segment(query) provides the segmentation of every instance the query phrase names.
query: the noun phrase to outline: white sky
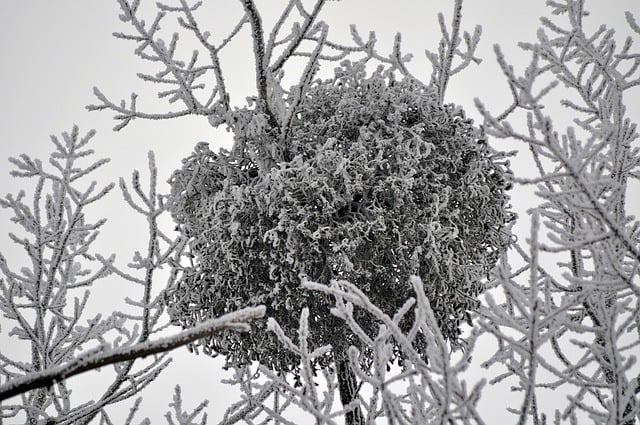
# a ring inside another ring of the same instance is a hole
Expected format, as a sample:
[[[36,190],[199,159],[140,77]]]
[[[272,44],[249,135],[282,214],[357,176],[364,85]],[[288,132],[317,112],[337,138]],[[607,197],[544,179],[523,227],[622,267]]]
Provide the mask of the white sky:
[[[151,149],[155,151],[163,183],[198,141],[205,140],[216,146],[230,143],[230,136],[223,131],[213,131],[204,118],[190,118],[166,122],[135,121],[118,134],[111,131],[115,123],[110,112],[87,112],[83,106],[93,102],[92,87],[97,85],[111,100],[128,99],[131,90],[140,93],[139,107],[158,111],[167,110],[163,103],[157,103],[150,87],[136,78],[135,73],[150,69],[133,55],[133,44],[113,39],[110,33],[127,29],[117,18],[117,0],[88,1],[84,0],[31,0],[27,1],[5,1],[0,16],[0,94],[0,160],[26,153],[46,160],[50,148],[49,135],[69,131],[75,122],[83,133],[92,128],[99,130],[93,144],[100,157],[107,156],[113,159],[107,170],[94,176],[104,183],[129,175],[135,167],[145,174],[146,152]],[[518,53],[515,42],[534,39],[539,16],[545,12],[543,0],[467,0],[463,9],[463,28],[470,31],[476,23],[483,26],[483,34],[477,55],[484,59],[482,65],[472,67],[451,83],[447,98],[464,106],[470,116],[478,116],[473,107],[473,98],[478,97],[497,113],[509,103],[509,92],[495,62],[492,45],[500,43],[509,60],[521,71],[528,60]],[[450,22],[450,1],[398,0],[344,0],[328,3],[321,18],[329,22],[334,39],[345,40],[350,22],[356,24],[364,37],[370,29],[377,32],[380,52],[388,52],[395,32],[403,32],[403,51],[415,55],[414,73],[428,81],[430,71],[425,65],[423,48],[435,49],[439,34],[436,15],[441,10]],[[219,362],[203,357],[194,357],[181,350],[174,354],[175,363],[146,397],[142,412],[158,423],[172,395],[172,386],[181,383],[188,406],[194,406],[203,398],[210,398],[210,414],[214,420],[234,398],[230,391],[213,393],[221,376]],[[116,252],[123,263],[134,249],[142,249],[145,244],[140,228],[144,222],[132,220],[118,194],[114,192],[96,213],[106,216],[110,221],[97,248],[104,254]],[[250,64],[250,44],[238,43],[223,61],[233,102],[241,106],[245,95],[254,94],[254,79]],[[640,20],[640,3],[636,0],[592,0],[586,4],[595,17],[586,22],[604,23],[627,34],[623,11],[632,10]],[[235,1],[217,0],[217,13],[204,24],[216,37],[217,30],[235,24],[239,8]],[[6,211],[0,211],[3,226],[0,235],[0,249],[16,267],[26,258],[9,243]],[[23,184],[8,176],[9,166],[1,165],[0,172],[0,194],[15,193]],[[487,423],[505,405],[503,398],[498,402],[484,401]],[[119,298],[99,298],[94,308],[108,312]],[[526,210],[527,191],[514,192],[514,203],[519,211]],[[1,317],[0,351],[9,350],[6,337],[9,328]],[[129,289],[114,282],[108,292],[126,296]],[[268,3],[274,11],[286,3],[280,0],[258,1],[259,8]],[[507,150],[521,148],[511,142],[500,141],[495,146]],[[628,104],[637,118],[640,103]],[[93,381],[98,374],[92,373],[77,380]],[[266,28],[272,12],[265,12]]]

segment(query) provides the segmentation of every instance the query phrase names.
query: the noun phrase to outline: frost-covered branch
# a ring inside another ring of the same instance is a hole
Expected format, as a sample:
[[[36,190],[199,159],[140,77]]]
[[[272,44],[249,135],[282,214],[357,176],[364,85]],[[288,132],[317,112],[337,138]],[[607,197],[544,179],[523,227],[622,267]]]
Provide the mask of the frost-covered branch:
[[[613,30],[602,26],[588,34],[582,21],[586,13],[584,0],[548,2],[553,14],[569,18],[564,25],[543,17],[537,43],[520,43],[523,49],[531,53],[532,60],[522,76],[517,76],[499,47],[495,47],[496,56],[514,98],[512,105],[495,117],[479,101],[475,101],[485,120],[487,135],[523,141],[528,146],[538,176],[514,181],[537,185],[540,204],[531,211],[549,233],[544,241],[531,238],[531,256],[516,245],[516,252],[532,275],[528,283],[523,282],[504,265],[496,276],[496,287],[502,288],[504,303],[489,297],[482,326],[497,338],[500,349],[485,365],[502,364],[509,371],[494,380],[496,384],[504,380],[515,379],[524,395],[523,408],[514,412],[522,424],[531,419],[541,424],[549,414],[535,398],[547,389],[564,392],[567,400],[566,408],[553,411],[557,421],[583,422],[587,417],[597,424],[606,423],[635,424],[638,413],[636,357],[633,350],[640,346],[640,336],[636,328],[640,306],[640,288],[636,278],[640,260],[639,221],[626,213],[628,193],[640,162],[639,149],[631,147],[638,139],[637,128],[629,116],[623,100],[631,94],[638,76],[637,55],[630,53],[633,42],[629,37],[620,48],[616,43]],[[551,116],[545,115],[559,96],[557,104],[574,112],[574,126],[560,132]],[[564,256],[564,260],[557,263],[563,274],[548,272],[547,254]],[[525,118],[523,124],[515,126],[520,116]]]
[[[81,373],[116,363],[133,360],[151,355],[167,352],[205,337],[213,333],[228,329],[238,331],[246,331],[250,329],[246,322],[264,316],[265,307],[251,307],[227,314],[223,316],[205,321],[193,327],[171,336],[143,342],[128,346],[113,348],[100,347],[84,354],[78,355],[68,362],[43,371],[16,378],[0,386],[0,401],[37,388],[48,387]]]
[[[305,41],[310,40],[324,44],[336,53],[333,57],[325,55],[316,55],[313,60],[340,60],[351,54],[363,53],[372,46],[347,46],[327,40],[322,29],[327,26],[317,19],[326,1],[317,0],[309,13],[299,0],[289,0],[275,26],[268,31],[263,27],[261,14],[256,4],[249,0],[242,0],[244,14],[237,19],[237,25],[218,43],[214,43],[212,34],[201,26],[199,14],[204,3],[181,0],[176,7],[166,2],[157,2],[157,12],[150,25],[140,14],[139,1],[118,0],[121,11],[120,20],[131,27],[132,32],[114,32],[116,38],[137,43],[135,54],[143,60],[160,65],[161,69],[155,74],[137,74],[143,81],[168,86],[167,90],[158,91],[159,99],[166,98],[170,104],[178,102],[184,106],[180,109],[168,112],[147,112],[139,110],[137,103],[138,95],[133,92],[129,102],[113,102],[96,87],[94,93],[99,102],[88,106],[88,110],[113,110],[118,123],[113,130],[121,130],[134,119],[170,119],[190,115],[205,115],[214,127],[223,123],[233,128],[231,96],[226,86],[220,52],[246,27],[250,27],[257,93],[263,113],[267,115],[272,126],[279,126],[269,94],[274,82],[273,75],[279,74],[292,57],[311,55],[303,49]],[[161,25],[168,16],[175,16],[177,24],[193,35],[199,47],[192,51],[188,60],[180,59],[180,34],[176,31],[169,36],[162,34]],[[282,35],[281,31],[286,22],[292,24],[289,34]],[[301,22],[296,21],[293,10],[298,12]],[[207,63],[201,59],[205,54],[209,59]]]
[[[12,240],[25,249],[31,267],[22,267],[19,272],[0,254],[0,309],[13,328],[7,328],[8,336],[17,346],[24,344],[31,354],[30,360],[14,361],[5,352],[0,357],[0,374],[4,388],[29,388],[28,393],[21,394],[21,404],[0,406],[0,414],[7,419],[23,413],[30,424],[44,419],[58,423],[89,423],[95,415],[107,416],[105,407],[134,396],[151,383],[169,363],[165,356],[157,356],[145,366],[135,367],[135,357],[114,365],[114,379],[95,402],[75,405],[63,376],[78,373],[89,365],[95,365],[93,357],[75,358],[79,351],[86,347],[110,347],[119,350],[145,343],[149,336],[167,326],[161,319],[163,304],[152,287],[157,281],[157,270],[168,263],[179,264],[184,246],[184,238],[170,239],[159,229],[158,220],[166,208],[156,189],[157,173],[153,156],[149,154],[150,185],[147,191],[142,189],[138,171],[134,172],[130,191],[123,180],[120,185],[125,201],[147,220],[148,236],[146,254],[136,253],[126,272],[116,265],[114,256],[107,259],[94,252],[93,244],[106,220],[102,219],[92,223],[88,220],[87,207],[101,200],[114,188],[112,183],[99,190],[95,181],[82,186],[84,178],[109,161],[102,159],[84,164],[94,151],[87,147],[94,134],[93,130],[82,138],[75,126],[72,132],[63,134],[62,140],[51,137],[55,149],[48,162],[55,171],[49,171],[40,160],[24,155],[10,160],[17,169],[11,173],[16,177],[37,179],[31,203],[27,203],[25,192],[0,200],[0,205],[12,211],[14,222],[22,228],[22,235],[10,234]],[[125,300],[134,312],[115,311],[107,316],[88,315],[87,306],[91,290],[98,290],[97,285],[111,276],[142,286],[141,298]],[[48,389],[33,385],[34,381],[52,383]],[[174,281],[179,270],[175,269],[168,276],[168,284]]]
[[[468,366],[476,334],[471,337],[463,355],[454,363],[450,357],[450,348],[439,329],[419,278],[413,276],[411,282],[417,295],[417,299],[411,300],[392,317],[385,314],[368,299],[356,286],[344,281],[335,281],[329,286],[306,281],[302,283],[308,289],[335,297],[336,305],[332,313],[346,322],[353,332],[366,340],[372,352],[372,362],[363,363],[363,357],[353,346],[349,351],[349,366],[360,382],[358,397],[341,409],[334,406],[338,388],[337,376],[338,370],[323,369],[323,375],[315,374],[314,361],[329,351],[331,347],[321,347],[311,351],[308,345],[308,323],[312,320],[307,309],[302,312],[297,337],[288,336],[275,320],[269,320],[269,330],[275,334],[284,349],[294,352],[300,357],[300,378],[290,382],[285,376],[262,366],[258,369],[264,381],[238,380],[229,383],[233,385],[246,385],[247,400],[253,400],[250,419],[258,421],[270,420],[286,424],[294,423],[288,418],[294,405],[310,415],[309,420],[319,425],[340,423],[339,418],[356,408],[362,410],[361,418],[346,416],[348,423],[374,424],[382,420],[389,424],[447,424],[451,423],[484,424],[476,408],[484,382],[479,382],[468,391],[460,376]],[[373,337],[367,336],[354,317],[354,309],[365,309],[380,324],[379,333]],[[402,341],[403,360],[399,366],[392,363],[394,341]],[[249,386],[258,389],[276,388],[267,400],[249,391]],[[399,325],[409,313],[413,315],[413,324],[408,331],[401,329]],[[413,345],[422,337],[426,340],[427,354],[422,353]],[[267,401],[279,399],[279,409],[272,409]]]
[[[476,25],[472,35],[465,31],[461,39],[460,34],[463,0],[456,0],[453,7],[451,27],[447,27],[442,13],[438,13],[438,21],[442,37],[439,43],[437,54],[425,49],[425,54],[427,58],[431,63],[433,69],[430,83],[436,86],[439,102],[444,103],[446,89],[450,78],[464,69],[472,62],[481,63],[480,59],[474,56],[475,51],[480,40],[481,32],[481,27]],[[460,57],[463,61],[454,68],[453,63],[455,57]],[[463,39],[466,45],[466,51],[462,52],[459,47]]]
[[[170,412],[165,413],[165,417],[169,425],[196,425],[195,418],[202,413],[202,419],[199,425],[206,425],[207,421],[207,414],[203,413],[208,404],[207,401],[201,403],[191,412],[187,412],[183,411],[182,403],[183,403],[180,386],[176,385],[173,401],[170,405],[174,410],[176,422],[175,423]]]

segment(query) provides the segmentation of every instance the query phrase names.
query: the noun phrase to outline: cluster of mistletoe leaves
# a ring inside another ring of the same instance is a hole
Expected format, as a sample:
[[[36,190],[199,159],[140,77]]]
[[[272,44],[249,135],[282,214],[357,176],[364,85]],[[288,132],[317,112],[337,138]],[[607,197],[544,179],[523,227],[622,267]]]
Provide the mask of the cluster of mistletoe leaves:
[[[341,321],[330,314],[333,299],[301,288],[301,277],[326,284],[332,279],[345,279],[357,285],[379,308],[391,315],[412,295],[408,279],[412,273],[421,276],[443,334],[455,344],[462,323],[469,320],[469,311],[476,309],[484,278],[510,240],[504,226],[513,218],[508,209],[506,166],[497,160],[502,157],[488,146],[463,112],[451,105],[439,105],[426,87],[408,80],[395,81],[390,73],[379,69],[368,77],[362,65],[343,64],[329,81],[315,81],[304,94],[285,140],[279,142],[289,157],[266,170],[223,150],[217,154],[201,143],[171,178],[173,215],[191,241],[194,260],[170,295],[170,310],[174,321],[185,327],[244,306],[266,304],[268,317],[274,317],[294,341],[302,307],[308,307],[312,348],[331,343],[334,359],[352,344],[367,352]],[[286,354],[266,327],[266,321],[253,321],[254,333],[225,332],[200,342],[206,354],[223,354],[231,365],[256,360],[277,370],[294,371],[300,360],[292,353]],[[263,143],[275,133],[261,120],[263,130],[235,137],[246,152],[257,152],[256,143]],[[370,335],[376,335],[379,324],[357,309],[353,315]]]

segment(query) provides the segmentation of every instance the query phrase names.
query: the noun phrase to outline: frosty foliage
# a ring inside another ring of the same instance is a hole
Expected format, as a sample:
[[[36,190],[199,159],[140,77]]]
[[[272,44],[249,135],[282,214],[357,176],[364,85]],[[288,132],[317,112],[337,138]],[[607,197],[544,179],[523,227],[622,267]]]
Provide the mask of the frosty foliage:
[[[259,144],[275,133],[258,115],[237,142],[243,144],[245,160],[237,153],[214,153],[202,144],[171,177],[171,211],[188,238],[194,263],[170,292],[170,316],[184,328],[246,305],[267,305],[267,316],[276,318],[289,337],[297,330],[301,308],[309,308],[311,350],[329,343],[338,357],[351,345],[369,351],[351,332],[346,331],[342,321],[328,313],[333,301],[300,287],[301,276],[323,283],[339,278],[352,282],[386,314],[393,315],[412,293],[407,277],[415,273],[428,282],[425,289],[445,337],[456,344],[460,325],[478,305],[477,296],[482,290],[481,278],[489,272],[510,238],[504,227],[508,220],[505,172],[499,154],[490,149],[464,113],[450,105],[441,106],[429,90],[407,79],[398,81],[381,69],[367,77],[362,64],[343,63],[333,79],[314,82],[305,93],[286,137],[280,140],[282,161],[263,171],[255,163]],[[224,354],[231,366],[255,360],[281,371],[297,369],[300,359],[292,353],[285,355],[273,336],[265,332],[266,321],[255,321],[252,334],[223,333],[204,343],[205,353]],[[377,332],[378,322],[363,310],[357,310],[354,316],[370,337]],[[398,345],[391,360],[403,351]],[[415,343],[421,347],[425,343],[416,337]]]
[[[175,112],[152,114],[139,111],[136,94],[117,105],[96,89],[99,104],[90,106],[91,110],[115,110],[118,131],[135,118],[164,119],[185,115],[205,115],[212,126],[224,125],[235,134],[232,152],[214,153],[202,142],[172,179],[171,208],[189,242],[191,261],[181,268],[183,278],[168,289],[172,320],[186,327],[236,308],[264,303],[289,336],[297,329],[299,307],[309,306],[311,348],[331,343],[332,349],[316,360],[323,367],[336,366],[342,405],[351,405],[359,382],[347,362],[347,348],[353,343],[366,353],[371,351],[338,319],[329,314],[330,297],[318,297],[300,286],[301,277],[328,283],[333,277],[351,279],[390,315],[403,304],[412,289],[406,282],[411,273],[420,273],[430,280],[426,293],[437,303],[436,315],[447,339],[457,345],[461,322],[470,321],[469,312],[478,306],[477,296],[482,290],[481,278],[489,272],[510,238],[504,227],[513,218],[506,210],[506,170],[501,155],[489,148],[482,135],[460,109],[443,103],[448,78],[478,59],[473,56],[481,31],[461,32],[461,1],[455,1],[451,28],[439,14],[442,39],[437,52],[427,54],[435,68],[429,86],[412,76],[406,65],[411,55],[402,55],[399,33],[388,57],[378,53],[373,32],[365,42],[354,27],[350,47],[329,39],[329,26],[317,18],[326,1],[318,0],[308,9],[302,1],[290,0],[268,34],[259,9],[252,0],[241,0],[244,13],[231,32],[215,41],[197,22],[204,3],[157,4],[158,11],[151,26],[141,17],[140,1],[119,0],[122,21],[131,25],[132,33],[116,33],[116,37],[135,42],[140,58],[161,65],[158,74],[140,74],[142,80],[170,87],[157,95],[185,107]],[[256,360],[280,372],[292,371],[298,380],[300,356],[281,349],[275,336],[264,331],[266,322],[260,320],[250,336],[230,332],[198,342],[207,355],[225,354],[229,365],[241,365]],[[257,96],[250,96],[246,105],[233,108],[219,54],[246,27],[251,35]],[[180,41],[177,31],[167,43],[161,30],[170,15],[199,44],[188,61],[178,60]],[[297,82],[287,91],[283,83],[289,60],[299,56],[307,61]],[[323,62],[351,59],[327,82],[314,78]],[[378,324],[364,309],[356,311],[357,319],[371,336]],[[362,422],[358,407],[345,414],[348,423]],[[365,67],[371,61],[381,63],[383,67],[367,78]],[[391,360],[403,355],[398,345]],[[419,336],[414,342],[419,347],[425,345]],[[290,24],[290,33],[281,31]]]
[[[637,356],[640,340],[640,224],[626,209],[640,182],[638,134],[624,100],[638,94],[640,56],[632,51],[632,41],[640,36],[640,26],[630,12],[625,16],[633,35],[618,46],[612,28],[587,29],[585,0],[546,1],[554,18],[542,18],[537,41],[520,45],[533,59],[522,75],[518,75],[497,44],[494,51],[514,100],[502,113],[492,113],[478,100],[483,126],[477,129],[461,110],[444,102],[449,78],[473,62],[481,31],[477,26],[471,35],[461,30],[462,0],[454,1],[451,25],[438,15],[442,39],[436,50],[425,52],[434,69],[427,85],[411,74],[399,33],[389,55],[378,53],[373,32],[366,40],[352,27],[350,45],[335,42],[319,16],[325,1],[288,0],[272,27],[267,29],[253,0],[241,0],[242,13],[229,33],[213,36],[201,27],[206,3],[183,0],[157,4],[155,17],[144,19],[140,0],[119,0],[122,21],[131,28],[114,36],[137,44],[136,55],[160,67],[156,74],[139,74],[141,80],[163,86],[158,95],[176,108],[164,113],[143,112],[134,93],[130,101],[113,102],[96,88],[98,103],[88,109],[115,111],[118,131],[135,119],[167,119],[188,115],[204,116],[212,126],[225,126],[235,134],[233,150],[215,153],[201,142],[172,177],[168,205],[155,193],[155,166],[150,155],[151,189],[143,192],[136,172],[130,190],[121,182],[124,199],[149,221],[148,253],[136,255],[128,272],[90,251],[102,221],[90,224],[83,211],[112,188],[78,187],[82,178],[107,161],[81,167],[77,163],[92,154],[76,130],[55,143],[51,172],[26,155],[13,160],[18,177],[34,177],[39,182],[29,204],[23,193],[2,200],[29,237],[10,236],[27,251],[31,266],[17,272],[0,256],[0,307],[5,318],[15,324],[11,335],[29,345],[31,359],[10,359],[0,351],[1,395],[21,394],[0,407],[0,418],[27,417],[29,423],[88,423],[99,415],[101,423],[111,423],[106,407],[140,393],[167,364],[166,356],[156,355],[146,364],[136,357],[182,343],[211,355],[224,354],[232,376],[224,382],[241,390],[241,398],[227,409],[219,424],[298,424],[301,411],[314,424],[485,424],[483,405],[497,410],[495,396],[510,390],[521,397],[518,404],[506,406],[516,424],[640,424],[640,377]],[[89,287],[110,274],[143,286],[141,298],[131,304],[141,313],[96,317],[81,325],[88,290],[71,305],[71,295]],[[249,31],[254,63],[256,95],[235,106],[225,82],[220,53],[244,31]],[[75,406],[65,380],[70,366],[100,364],[103,355],[116,356],[124,350],[130,354],[115,366],[113,383],[96,402]],[[529,211],[531,226],[527,243],[511,240],[506,191],[513,183],[515,191],[534,184],[539,203]],[[491,148],[498,138],[521,143],[538,175],[511,175],[503,155]],[[495,340],[496,350],[483,364],[492,376],[473,385],[464,382],[477,341]],[[179,386],[165,418],[171,424],[206,423],[205,402],[185,412]],[[167,343],[148,337],[159,328],[166,303],[173,321],[187,328]],[[171,240],[158,229],[156,218],[169,207],[185,238]],[[155,270],[163,264],[172,266],[165,297],[151,297]],[[574,127],[565,127],[549,114],[555,102],[574,113]],[[328,81],[316,78],[321,66],[345,60]],[[187,34],[200,46],[184,59],[179,47]],[[167,35],[161,30],[172,16],[182,32]],[[290,90],[284,87],[285,72],[298,76]],[[266,319],[253,321],[248,334],[236,332],[266,311]],[[133,423],[141,399],[134,402],[126,423]],[[461,325],[471,318],[473,328],[462,338]],[[305,61],[303,68],[288,65],[294,57]]]

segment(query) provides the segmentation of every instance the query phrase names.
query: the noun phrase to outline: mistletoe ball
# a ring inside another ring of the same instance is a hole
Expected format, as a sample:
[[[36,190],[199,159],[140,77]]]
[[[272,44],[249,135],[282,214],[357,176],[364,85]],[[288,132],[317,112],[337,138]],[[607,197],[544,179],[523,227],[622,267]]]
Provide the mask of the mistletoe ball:
[[[469,320],[469,312],[477,308],[484,279],[510,241],[506,226],[513,217],[508,207],[506,168],[502,155],[493,150],[459,108],[440,104],[429,88],[407,79],[395,81],[391,73],[380,69],[368,76],[362,65],[344,64],[330,80],[315,82],[289,104],[297,108],[279,128],[269,125],[265,116],[250,108],[237,113],[245,119],[245,126],[237,126],[234,151],[214,153],[202,143],[172,176],[172,215],[189,238],[193,261],[169,293],[171,319],[185,327],[245,306],[266,305],[268,317],[274,317],[290,337],[295,340],[301,309],[308,306],[311,349],[330,343],[333,355],[317,361],[332,361],[345,353],[348,345],[355,345],[363,353],[369,352],[338,318],[331,315],[332,298],[301,287],[301,278],[323,283],[342,278],[358,286],[374,304],[391,316],[412,294],[409,275],[420,275],[443,335],[455,344],[459,337],[461,324]],[[266,329],[266,319],[252,322],[253,333],[226,331],[199,342],[206,353],[224,355],[230,365],[258,361],[279,371],[295,371],[300,359],[285,350]],[[355,308],[354,317],[368,334],[376,335],[379,324],[366,313]],[[267,168],[260,163],[264,151],[278,154]]]

